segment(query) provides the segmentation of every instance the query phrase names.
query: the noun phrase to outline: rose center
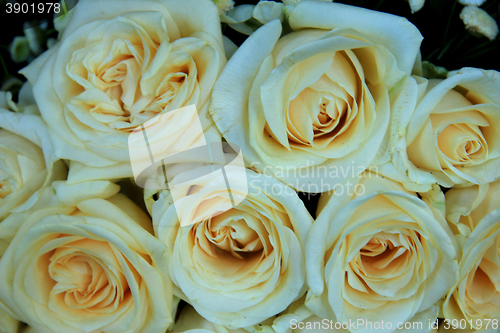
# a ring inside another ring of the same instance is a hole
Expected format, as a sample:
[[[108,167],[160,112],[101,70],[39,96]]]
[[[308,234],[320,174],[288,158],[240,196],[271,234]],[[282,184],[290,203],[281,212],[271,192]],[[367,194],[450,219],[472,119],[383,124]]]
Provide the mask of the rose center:
[[[344,52],[336,52],[331,65],[318,80],[298,93],[289,103],[286,116],[288,139],[291,143],[314,147],[319,149],[324,148],[349,128],[356,115],[358,107],[359,90],[363,87],[358,83],[359,77],[356,71],[351,56]]]
[[[487,158],[488,152],[488,145],[479,126],[466,124],[451,124],[444,128],[438,136],[438,146],[440,150],[450,161],[454,165],[468,164],[481,161],[483,159]]]
[[[105,258],[116,260],[109,245],[102,242],[86,240],[80,240],[66,246],[57,248],[50,257],[49,274],[55,284],[51,292],[52,301],[73,310],[84,309],[89,312],[104,313],[117,307],[130,293],[128,283],[121,270],[115,269],[112,262],[108,262]],[[101,252],[102,257],[84,249],[93,245]]]
[[[415,247],[415,240],[410,236],[402,234],[393,234],[382,232],[375,235],[360,249],[359,253],[350,264],[356,267],[356,271],[364,278],[369,278],[381,277],[394,274],[395,272],[408,265],[409,259]]]
[[[231,216],[232,209],[226,212],[210,218],[199,226],[203,228],[203,234],[194,228],[198,242],[205,252],[212,256],[222,251],[236,258],[241,259],[248,255],[261,252],[263,248],[263,241],[259,235],[249,224],[246,220],[247,216],[243,217]],[[252,223],[260,223],[260,221],[252,221]]]
[[[319,112],[317,117],[317,121],[314,121],[313,124],[315,134],[319,134],[323,133],[321,130],[326,127],[338,118],[340,113],[338,109],[334,106],[333,110],[329,110],[331,102],[329,99],[323,97],[319,106]]]
[[[155,74],[147,72],[153,64],[156,56],[158,45],[154,44],[147,51],[142,44],[135,44],[129,40],[117,39],[81,49],[75,52],[72,59],[67,68],[68,75],[83,88],[83,92],[73,98],[70,102],[71,110],[83,108],[85,112],[78,111],[78,114],[84,114],[88,112],[93,118],[113,128],[129,131],[154,117],[168,108],[173,103],[172,107],[178,108],[182,106],[184,101],[192,98],[195,93],[193,80],[190,84],[186,83],[189,75],[197,76],[193,57],[182,51],[175,51],[174,65],[157,68]],[[176,98],[180,99],[179,103],[173,102]],[[161,55],[168,58],[169,54]]]
[[[3,179],[1,180],[0,181],[0,199],[3,199],[10,195],[12,192],[12,188],[10,183],[8,179]]]

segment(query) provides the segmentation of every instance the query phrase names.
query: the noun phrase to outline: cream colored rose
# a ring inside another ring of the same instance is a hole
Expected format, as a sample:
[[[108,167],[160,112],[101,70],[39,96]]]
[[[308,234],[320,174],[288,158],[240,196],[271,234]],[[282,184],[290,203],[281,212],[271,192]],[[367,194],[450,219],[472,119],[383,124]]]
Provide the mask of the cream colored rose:
[[[299,191],[318,192],[332,189],[334,185],[354,177],[368,167],[369,163],[379,164],[389,159],[388,151],[404,119],[412,112],[411,108],[391,106],[391,99],[396,101],[395,96],[389,94],[390,90],[412,72],[422,38],[417,29],[404,18],[341,4],[315,1],[305,1],[299,3],[289,15],[289,24],[293,31],[280,38],[283,28],[278,20],[269,22],[249,37],[230,59],[215,86],[210,112],[218,128],[226,139],[237,144],[243,149],[247,163],[259,171],[273,175]],[[413,89],[405,89],[401,94],[410,97],[417,92]]]
[[[500,147],[497,143],[500,138],[497,128],[500,123],[500,98],[498,94],[500,87],[500,74],[495,71],[488,71],[472,68],[465,68],[458,71],[450,72],[445,80],[432,79],[428,83],[425,79],[417,78],[421,92],[405,136],[402,136],[394,150],[392,163],[379,168],[382,174],[402,182],[411,190],[426,191],[435,183],[448,187],[458,184],[464,185],[483,184],[493,181],[500,177]]]
[[[157,237],[167,245],[169,257],[169,274],[175,286],[174,293],[192,305],[200,315],[212,322],[232,328],[245,327],[256,324],[285,310],[289,304],[305,292],[305,281],[304,240],[313,220],[296,193],[271,177],[248,170],[225,167],[225,176],[199,173],[197,169],[178,174],[177,179],[192,179],[192,175],[200,175],[189,188],[187,196],[173,203],[169,191],[161,192],[158,200],[153,205],[153,221]],[[230,185],[231,198],[229,197],[225,177]],[[239,202],[245,200],[233,207],[230,202]]]
[[[63,179],[66,175],[66,169],[60,161],[46,170],[46,163],[42,151],[39,147],[26,139],[8,131],[0,128],[0,221],[2,221],[9,213],[15,209],[20,210],[30,206],[36,198],[36,196],[28,200],[37,191],[45,184],[49,183],[55,179]],[[1,253],[2,245],[0,240],[0,251]]]
[[[62,161],[55,161],[48,138],[45,125],[38,115],[38,110],[33,97],[31,85],[26,82],[22,87],[18,95],[18,102],[13,102],[11,92],[0,91],[0,222],[14,209],[18,211],[29,208],[36,200],[35,192],[45,185],[50,184],[52,181],[66,179],[67,169]],[[4,246],[0,238],[0,256]]]
[[[475,185],[467,187],[454,187],[446,192],[446,217],[459,243],[463,246],[480,221],[487,215],[500,207],[500,180],[482,185]]]
[[[438,307],[434,305],[445,295],[457,280],[458,268],[453,234],[447,225],[439,205],[434,204],[437,198],[444,202],[443,194],[439,192],[422,200],[413,193],[407,192],[400,184],[366,172],[363,176],[341,191],[321,195],[318,208],[319,214],[308,236],[306,251],[306,263],[309,288],[306,304],[317,316],[340,322],[363,320],[372,323],[384,321],[386,325],[373,328],[366,324],[348,328],[353,332],[393,332],[405,322],[433,322],[438,316]]]
[[[217,76],[226,62],[219,19],[216,6],[209,0],[187,0],[183,1],[167,0],[121,1],[82,0],[78,3],[59,42],[21,72],[34,84],[34,94],[42,116],[50,128],[50,136],[57,157],[74,161],[69,177],[74,182],[90,178],[106,179],[132,176],[127,145],[127,137],[133,129],[159,114],[185,106],[194,104],[199,113],[207,137],[217,141],[220,137],[207,112],[209,98]]]
[[[28,211],[9,215],[0,225],[4,229],[18,229],[0,261],[0,302],[14,313],[17,319],[25,322],[37,332],[151,332],[164,333],[172,320],[172,296],[171,283],[168,277],[165,246],[152,235],[151,219],[124,195],[118,194],[119,186],[106,181],[85,182],[69,186],[66,182],[57,181],[40,191],[38,202]]]
[[[43,185],[47,174],[44,157],[41,149],[32,143],[25,139],[4,129],[0,129],[0,219],[5,218],[10,211],[17,206],[23,203],[37,190]]]
[[[500,180],[492,183],[480,186],[474,186],[466,188],[453,188],[446,193],[447,217],[450,224],[456,234],[462,249],[460,263],[460,277],[457,284],[450,291],[443,307],[443,312],[446,319],[462,321],[466,320],[469,328],[473,327],[477,329],[486,328],[487,320],[496,319],[498,325],[500,318],[500,185]],[[490,323],[489,328],[493,328]],[[500,328],[497,324],[496,329]]]
[[[54,168],[60,167],[56,164],[62,164],[62,162],[55,162],[60,159],[55,156],[52,144],[49,137],[47,125],[40,116],[39,110],[34,98],[32,86],[29,82],[25,82],[22,86],[18,94],[18,98],[17,102],[13,101],[11,92],[0,91],[0,127],[5,129],[26,139],[42,149],[45,163],[50,171],[54,163]],[[64,178],[55,178],[59,180]]]

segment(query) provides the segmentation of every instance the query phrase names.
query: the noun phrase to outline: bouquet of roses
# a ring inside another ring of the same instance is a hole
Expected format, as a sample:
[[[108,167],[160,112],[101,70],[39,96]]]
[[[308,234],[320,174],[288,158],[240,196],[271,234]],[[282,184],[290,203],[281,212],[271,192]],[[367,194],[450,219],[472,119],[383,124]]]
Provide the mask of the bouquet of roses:
[[[27,34],[12,44],[13,59],[32,60],[20,72],[27,80],[16,95],[4,87],[0,99],[0,332],[112,333],[227,332],[498,332],[500,316],[500,72],[469,67],[449,71],[421,60],[421,33],[407,18],[329,1],[267,1],[237,6],[227,0],[82,0],[54,21],[58,34],[45,52],[32,53],[36,36]],[[470,31],[494,39],[499,30],[493,18],[477,6],[465,6],[460,16]],[[238,48],[231,40],[229,30],[249,36]],[[424,1],[409,1],[413,11],[420,9]]]

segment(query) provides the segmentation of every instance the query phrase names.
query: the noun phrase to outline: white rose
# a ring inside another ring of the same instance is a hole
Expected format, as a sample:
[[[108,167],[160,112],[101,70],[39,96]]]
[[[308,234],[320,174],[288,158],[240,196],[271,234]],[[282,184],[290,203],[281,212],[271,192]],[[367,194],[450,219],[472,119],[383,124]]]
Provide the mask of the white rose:
[[[232,208],[225,181],[222,175],[216,176],[212,174],[198,177],[194,185],[189,187],[188,195],[174,204],[169,192],[161,192],[158,200],[153,205],[153,221],[157,237],[166,244],[169,251],[170,276],[175,286],[174,293],[192,305],[200,315],[214,323],[233,328],[245,327],[256,324],[285,310],[291,302],[302,295],[305,290],[304,240],[311,224],[312,219],[296,192],[271,177],[248,170],[243,172],[226,166],[226,176],[230,186],[233,200],[240,203]],[[178,175],[179,178],[191,178],[198,173],[198,168]],[[245,190],[248,185],[248,193],[245,198]]]
[[[413,193],[408,192],[399,184],[371,173],[365,173],[363,177],[356,179],[353,183],[321,197],[318,206],[319,214],[308,236],[306,255],[309,289],[306,304],[317,316],[341,322],[362,320],[373,323],[385,322],[385,326],[372,328],[367,324],[348,328],[354,332],[394,332],[400,323],[422,321],[424,325],[437,319],[438,311],[437,302],[446,295],[457,279],[458,269],[453,235],[442,214],[443,203],[435,204],[436,199],[445,200],[440,191],[422,201]]]
[[[269,22],[249,37],[233,55],[215,85],[210,112],[219,130],[228,141],[238,144],[244,151],[247,164],[262,172],[272,174],[299,191],[314,192],[325,191],[363,171],[370,163],[379,164],[389,159],[388,149],[395,141],[400,126],[414,109],[404,107],[409,103],[394,106],[392,102],[401,102],[389,91],[409,75],[416,60],[422,38],[417,29],[404,18],[360,8],[340,4],[316,1],[299,2],[290,14],[288,22],[293,31],[281,38],[282,26],[278,20]],[[400,94],[409,98],[417,92],[408,85]],[[332,169],[338,170],[335,176],[331,176]]]
[[[46,164],[42,150],[36,145],[24,138],[8,131],[0,128],[0,222],[12,211],[16,209],[19,211],[28,207],[36,200],[36,192],[43,186],[54,180],[66,178],[66,168],[61,161],[55,163],[47,169]],[[2,246],[0,242],[0,251]]]
[[[106,181],[83,182],[71,186],[58,180],[49,187],[42,189],[37,202],[30,210],[9,215],[0,225],[0,235],[5,229],[17,231],[0,261],[0,303],[14,313],[17,319],[31,325],[36,332],[72,332],[76,333],[91,332],[151,332],[164,333],[172,320],[172,296],[171,283],[168,277],[165,246],[152,235],[151,219],[138,207],[122,194],[117,194],[119,186]]]
[[[0,220],[4,219],[13,208],[23,203],[36,191],[44,184],[47,174],[44,157],[41,149],[29,141],[4,129],[0,129]]]
[[[51,169],[53,164],[60,159],[55,156],[51,142],[49,137],[47,125],[40,116],[39,110],[34,98],[32,86],[29,82],[25,82],[18,93],[18,102],[12,100],[12,95],[10,92],[0,91],[0,127],[5,129],[26,139],[42,149],[46,166]]]
[[[468,328],[479,329],[485,329],[488,323],[489,328],[498,329],[500,315],[500,262],[500,180],[489,184],[464,188],[453,188],[446,193],[447,217],[449,222],[455,233],[461,247],[460,274],[457,284],[451,289],[443,306],[443,312],[446,319],[460,323],[465,321]],[[490,320],[496,320],[496,325],[492,322]]]
[[[59,42],[22,71],[32,84],[41,115],[48,125],[51,140],[57,157],[72,160],[72,164],[69,179],[74,182],[92,178],[106,179],[132,176],[127,145],[127,137],[133,129],[159,114],[194,104],[198,111],[208,139],[216,141],[221,139],[207,112],[209,98],[216,79],[226,61],[217,7],[210,0],[187,0],[183,1],[167,0],[121,1],[82,0],[77,5]]]
[[[36,193],[42,186],[50,184],[52,181],[66,179],[67,169],[63,161],[57,161],[52,152],[48,138],[46,126],[39,116],[38,109],[33,96],[31,86],[27,81],[22,87],[18,95],[18,102],[13,102],[11,92],[0,91],[0,222],[12,211],[19,211],[27,209],[35,202],[37,197]],[[5,246],[0,237],[0,256]]]
[[[500,98],[498,94],[500,87],[500,74],[495,71],[488,71],[472,68],[465,68],[458,71],[450,72],[445,80],[433,79],[428,82],[422,78],[417,78],[419,93],[419,99],[412,101],[416,107],[406,131],[392,151],[392,162],[378,168],[380,173],[405,184],[409,190],[428,191],[435,182],[446,187],[451,187],[456,184],[464,185],[483,184],[493,181],[500,177],[500,147],[497,143],[500,137],[498,129],[500,125]]]

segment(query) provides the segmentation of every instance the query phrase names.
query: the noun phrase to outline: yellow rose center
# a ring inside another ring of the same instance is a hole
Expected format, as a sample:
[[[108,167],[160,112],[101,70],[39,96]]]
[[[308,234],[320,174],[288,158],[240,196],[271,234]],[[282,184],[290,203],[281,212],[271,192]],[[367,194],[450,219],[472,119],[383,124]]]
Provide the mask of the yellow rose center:
[[[50,302],[52,310],[71,310],[75,314],[79,311],[90,313],[110,314],[125,307],[132,301],[132,297],[127,280],[121,267],[123,263],[129,267],[125,258],[118,254],[116,249],[106,242],[67,235],[62,235],[58,238],[67,243],[54,250],[50,256],[48,270],[50,278],[55,282],[50,294],[51,298]]]
[[[301,145],[319,148],[323,148],[336,138],[340,136],[347,131],[358,113],[361,101],[363,86],[360,75],[356,70],[354,62],[358,62],[352,51],[339,51],[334,54],[331,66],[315,83],[307,87],[291,100],[288,106],[287,119],[287,131],[290,142]]]
[[[45,168],[45,163],[41,149],[27,140],[17,135],[0,128],[0,207],[3,200],[11,200],[12,196],[20,191],[27,186],[34,191],[41,185],[39,175]]]
[[[346,241],[341,245],[349,248],[348,262],[346,267],[345,292],[344,296],[347,302],[359,306],[369,300],[381,306],[385,301],[398,300],[411,290],[415,291],[418,286],[411,283],[415,274],[422,275],[422,259],[419,254],[427,246],[418,231],[407,229],[399,229],[392,231],[382,231],[370,236],[355,238],[351,235],[347,236]],[[384,300],[379,299],[383,296]]]
[[[243,259],[248,255],[253,255],[257,253],[261,253],[265,245],[270,247],[268,235],[259,235],[249,224],[245,219],[252,219],[251,224],[257,223],[261,225],[261,222],[250,216],[238,217],[234,217],[235,210],[230,210],[219,215],[212,217],[206,221],[199,224],[198,228],[193,228],[192,231],[197,242],[209,256],[225,256],[229,255],[238,259]]]
[[[393,234],[382,232],[370,238],[368,243],[363,246],[353,261],[349,264],[355,268],[356,273],[364,279],[383,277],[390,275],[407,266],[412,253],[415,248],[415,242],[410,235]],[[412,236],[418,237],[418,233]]]
[[[195,38],[184,38],[168,43],[157,36],[153,38],[139,24],[122,17],[117,19],[111,30],[118,35],[124,35],[120,30],[125,30],[129,32],[126,38],[111,38],[111,33],[101,41],[93,43],[75,51],[66,69],[67,73],[78,85],[68,103],[68,109],[75,114],[79,121],[91,127],[102,126],[94,124],[97,121],[115,129],[130,131],[162,112],[179,108],[194,97],[193,104],[199,95],[198,84],[198,72],[193,53],[199,52],[207,43]]]
[[[487,119],[480,111],[476,110],[474,104],[467,97],[467,93],[454,90],[450,90],[443,97],[433,110],[430,116],[430,121],[434,131],[437,135],[438,158],[441,168],[446,169],[450,168],[450,164],[454,166],[460,166],[472,164],[479,164],[488,159],[489,149],[487,140],[488,136],[485,130],[489,127],[489,123]],[[417,165],[420,163],[416,161]]]
[[[461,123],[448,125],[438,136],[438,146],[442,153],[449,158],[454,165],[469,164],[476,160],[487,157],[488,149],[488,145],[479,126]]]

